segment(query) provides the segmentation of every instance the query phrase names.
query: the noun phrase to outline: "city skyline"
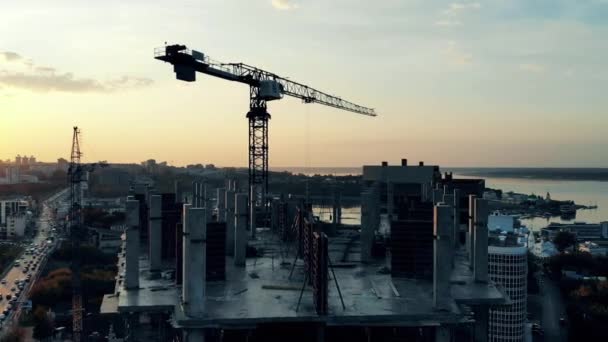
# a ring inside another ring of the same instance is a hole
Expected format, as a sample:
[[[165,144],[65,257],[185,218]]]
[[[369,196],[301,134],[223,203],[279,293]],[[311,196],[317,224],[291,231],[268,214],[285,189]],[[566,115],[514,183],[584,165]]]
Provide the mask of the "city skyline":
[[[607,1],[489,1],[485,2],[461,1],[383,1],[380,5],[362,1],[207,1],[204,5],[191,1],[131,1],[127,4],[114,0],[91,4],[67,0],[53,2],[30,0],[0,4],[0,31],[14,33],[3,38],[0,48],[0,159],[4,160],[25,152],[45,162],[68,156],[72,125],[82,128],[84,157],[87,161],[133,162],[154,159],[176,165],[203,163],[243,167],[247,166],[247,86],[215,80],[201,75],[196,83],[177,82],[169,66],[153,59],[153,48],[167,43],[184,43],[219,60],[252,64],[377,110],[380,116],[371,118],[288,99],[270,103],[270,167],[349,167],[402,158],[434,164],[459,166],[608,167],[608,161],[602,157],[608,138],[596,132],[608,123],[603,111],[608,102],[602,92],[608,73],[602,66],[608,55],[607,29],[608,5]]]

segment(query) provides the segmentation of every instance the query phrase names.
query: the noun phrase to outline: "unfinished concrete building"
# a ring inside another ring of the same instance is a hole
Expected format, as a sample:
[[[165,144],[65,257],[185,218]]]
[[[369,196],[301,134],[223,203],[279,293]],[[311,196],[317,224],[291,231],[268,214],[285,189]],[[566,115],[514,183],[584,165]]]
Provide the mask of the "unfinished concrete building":
[[[486,341],[488,336],[488,308],[508,304],[509,298],[487,278],[487,211],[483,200],[472,197],[473,208],[467,208],[473,233],[470,246],[458,243],[455,237],[459,231],[470,231],[454,217],[461,209],[453,192],[439,194],[437,187],[442,177],[437,166],[398,166],[405,174],[387,165],[378,167],[364,167],[361,227],[320,225],[313,218],[309,205],[295,200],[280,199],[271,204],[271,227],[258,227],[255,234],[248,233],[248,196],[229,186],[215,191],[216,201],[212,202],[205,184],[193,184],[193,195],[181,208],[180,220],[173,229],[175,240],[165,241],[161,234],[152,232],[153,222],[159,220],[157,199],[152,194],[145,201],[151,204],[146,226],[150,228],[148,248],[139,254],[141,221],[138,201],[131,197],[127,202],[127,215],[130,219],[118,263],[119,272],[114,293],[104,297],[102,313],[115,316],[124,322],[127,341],[335,341]],[[174,244],[173,263],[157,262],[165,242]],[[380,228],[387,215],[390,223],[386,232]],[[421,243],[411,243],[409,237],[420,238]],[[382,240],[394,237],[394,241],[382,244]],[[476,205],[478,215],[471,215]],[[380,184],[390,178],[388,185]]]

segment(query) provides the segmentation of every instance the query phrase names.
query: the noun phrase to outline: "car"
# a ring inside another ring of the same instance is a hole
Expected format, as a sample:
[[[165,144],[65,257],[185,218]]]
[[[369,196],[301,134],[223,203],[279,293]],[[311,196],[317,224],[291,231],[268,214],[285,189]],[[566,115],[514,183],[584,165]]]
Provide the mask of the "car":
[[[16,290],[15,286],[14,288],[13,286],[10,290],[11,292],[15,292]]]
[[[8,282],[4,279],[0,282],[2,285],[6,285],[7,283]]]
[[[0,296],[0,302],[3,298],[2,294],[1,293]]]
[[[12,296],[10,295],[12,294],[7,294],[6,297],[7,300],[10,300]]]
[[[4,309],[2,312],[2,314],[7,315],[9,315],[7,314],[11,311],[8,309]]]
[[[565,317],[560,317],[559,322],[561,326],[563,326],[567,325],[567,321]]]
[[[0,321],[4,321],[4,320],[6,317],[6,315],[2,314],[0,314]]]

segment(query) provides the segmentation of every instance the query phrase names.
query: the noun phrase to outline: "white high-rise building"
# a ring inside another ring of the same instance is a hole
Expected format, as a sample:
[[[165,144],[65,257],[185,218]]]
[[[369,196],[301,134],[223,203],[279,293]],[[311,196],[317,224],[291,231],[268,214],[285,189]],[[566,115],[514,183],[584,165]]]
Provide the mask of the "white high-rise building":
[[[501,285],[513,303],[506,306],[494,307],[489,310],[489,342],[507,342],[524,341],[525,335],[525,326],[527,315],[527,248],[518,242],[517,236],[512,234],[501,236],[497,238],[490,238],[488,249],[488,274],[491,280]]]

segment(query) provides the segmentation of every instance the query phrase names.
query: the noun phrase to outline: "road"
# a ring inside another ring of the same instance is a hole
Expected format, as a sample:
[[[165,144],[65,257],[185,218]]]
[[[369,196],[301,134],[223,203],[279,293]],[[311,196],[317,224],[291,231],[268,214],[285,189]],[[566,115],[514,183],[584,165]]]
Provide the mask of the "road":
[[[555,282],[542,275],[538,277],[540,280],[539,282],[541,294],[542,311],[541,318],[541,325],[544,330],[544,341],[549,341],[553,342],[566,341],[568,336],[567,327],[560,325],[559,321],[560,317],[566,317],[566,309],[563,302],[559,288]]]
[[[5,316],[2,322],[2,333],[6,332],[8,326],[12,323],[13,319],[21,311],[21,306],[27,299],[27,293],[32,285],[38,277],[40,271],[43,267],[47,256],[54,248],[54,243],[47,243],[48,238],[52,233],[52,206],[66,200],[69,191],[65,190],[48,199],[43,204],[43,209],[37,223],[37,232],[31,243],[24,245],[25,250],[17,261],[13,265],[0,281],[0,293],[3,297],[0,301],[0,312]],[[28,276],[32,278],[30,281],[24,283],[23,289],[21,292],[17,284],[20,280],[25,280]],[[34,247],[34,254],[28,251]],[[9,295],[11,299],[7,299]]]

